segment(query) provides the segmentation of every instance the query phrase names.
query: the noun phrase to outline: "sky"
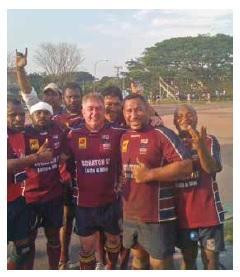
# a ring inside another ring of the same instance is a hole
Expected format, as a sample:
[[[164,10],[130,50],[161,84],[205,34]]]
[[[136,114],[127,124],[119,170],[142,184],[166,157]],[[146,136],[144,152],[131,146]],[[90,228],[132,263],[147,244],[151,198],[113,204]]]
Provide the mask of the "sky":
[[[175,37],[190,36],[196,36],[199,34],[207,34],[214,35],[218,33],[233,35],[232,10],[228,9],[210,10],[202,9],[189,10],[179,9],[122,9],[104,10],[100,9],[58,10],[49,9],[27,10],[22,9],[18,10],[9,9],[7,13],[7,47],[9,53],[14,53],[15,49],[23,52],[26,46],[28,49],[29,57],[27,72],[41,72],[41,70],[36,64],[33,57],[35,51],[41,43],[48,42],[55,43],[64,42],[76,44],[81,51],[84,60],[79,67],[79,71],[87,71],[94,75],[96,68],[96,75],[99,79],[104,76],[116,76],[116,71],[115,66],[120,66],[122,71],[126,71],[125,62],[128,60],[140,57],[146,47],[150,47],[158,42]]]

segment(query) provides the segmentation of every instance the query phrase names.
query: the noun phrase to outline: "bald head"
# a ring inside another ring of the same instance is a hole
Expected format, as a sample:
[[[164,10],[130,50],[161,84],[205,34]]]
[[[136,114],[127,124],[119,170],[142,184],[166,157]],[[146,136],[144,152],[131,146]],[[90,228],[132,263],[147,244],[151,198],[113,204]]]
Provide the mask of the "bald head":
[[[194,129],[196,129],[197,123],[197,114],[196,110],[190,105],[184,104],[177,107],[174,112],[174,124],[179,132],[179,133],[183,131],[187,131],[189,125]]]

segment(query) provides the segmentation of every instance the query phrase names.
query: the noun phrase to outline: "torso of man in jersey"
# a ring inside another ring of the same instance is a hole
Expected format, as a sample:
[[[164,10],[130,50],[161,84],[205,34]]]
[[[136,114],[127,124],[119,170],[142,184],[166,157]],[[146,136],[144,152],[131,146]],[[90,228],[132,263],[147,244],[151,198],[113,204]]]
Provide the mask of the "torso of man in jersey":
[[[71,155],[74,156],[76,168],[76,179],[78,192],[77,195],[77,205],[83,207],[101,207],[116,200],[116,194],[114,189],[120,170],[120,149],[119,151],[120,138],[124,130],[119,128],[115,128],[108,125],[105,125],[99,132],[90,132],[85,126],[81,128],[71,130],[68,135],[68,145]]]
[[[146,183],[137,184],[133,178],[132,173],[132,168],[136,165],[138,160],[149,168],[155,168],[172,162],[184,160],[186,152],[184,146],[174,132],[165,127],[154,128],[150,126],[148,126],[138,131],[129,130],[122,136],[121,143],[121,152],[123,167],[124,182],[122,191],[123,199],[123,214],[125,219],[134,220],[142,222],[149,222],[154,223],[176,219],[175,208],[174,191],[173,186],[161,184],[157,181]]]
[[[73,128],[75,128],[80,127],[84,125],[84,121],[81,114],[73,114],[65,110],[65,112],[64,113],[53,116],[52,119],[58,126],[64,130],[70,130]],[[62,182],[71,182],[71,177],[73,170],[74,172],[74,168],[73,164],[69,162],[65,163],[66,162],[61,162],[59,168],[61,178]]]
[[[220,198],[218,187],[216,180],[216,174],[210,174],[204,171],[201,167],[199,159],[196,151],[192,149],[191,142],[186,137],[183,141],[185,145],[192,152],[192,158],[195,162],[195,166],[194,179],[182,181],[176,183],[177,191],[176,198],[178,219],[179,219],[179,228],[194,228],[214,226],[224,222],[224,213]],[[208,150],[212,157],[221,165],[221,160],[220,147],[219,143],[215,137],[211,135],[207,135],[205,142]]]
[[[7,150],[7,159],[16,159],[25,156],[25,142],[24,133],[22,132],[16,132],[9,129],[8,129]],[[24,183],[26,178],[26,173],[25,171],[21,171],[14,174],[10,173],[7,174],[7,202],[11,202],[22,196],[23,186]]]
[[[41,131],[36,129],[31,126],[27,127],[25,132],[26,142],[26,153],[29,154],[37,152],[40,146],[48,139],[49,148],[53,149],[53,159],[49,162],[42,163],[42,162],[34,164],[32,167],[27,169],[28,178],[26,184],[24,193],[27,203],[41,202],[45,202],[62,197],[62,186],[60,183],[59,169],[59,165],[60,155],[64,147],[65,141],[65,135],[63,131],[57,125],[52,122],[47,128]]]

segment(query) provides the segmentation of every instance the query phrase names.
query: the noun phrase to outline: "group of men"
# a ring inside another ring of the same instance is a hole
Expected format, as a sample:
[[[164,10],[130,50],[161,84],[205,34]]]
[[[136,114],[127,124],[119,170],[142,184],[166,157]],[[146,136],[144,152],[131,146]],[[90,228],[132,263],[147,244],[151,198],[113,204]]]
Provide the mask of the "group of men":
[[[116,269],[119,261],[119,269],[128,269],[130,249],[131,250],[131,269],[172,269],[174,250],[176,246],[181,249],[183,256],[182,269],[195,269],[199,243],[201,247],[202,260],[205,269],[219,269],[219,252],[224,249],[223,230],[224,213],[220,200],[215,174],[221,170],[220,146],[216,138],[206,133],[206,127],[197,132],[197,114],[193,107],[186,105],[178,106],[174,114],[174,123],[178,131],[178,135],[163,125],[160,117],[156,114],[142,95],[133,93],[122,99],[121,90],[116,87],[108,87],[101,93],[89,93],[83,96],[77,83],[69,83],[64,86],[63,93],[53,82],[44,88],[42,102],[31,87],[24,70],[27,63],[27,51],[24,55],[16,52],[16,73],[23,98],[29,110],[31,121],[30,126],[24,126],[25,113],[21,103],[16,100],[8,100],[8,241],[13,241],[14,247],[8,261],[8,269],[33,269],[35,252],[35,241],[39,227],[43,227],[47,240],[47,252],[50,269],[67,269],[69,260],[69,246],[75,218],[75,232],[80,238],[80,269],[93,269],[105,263],[104,269]],[[64,108],[60,105],[63,99]]]

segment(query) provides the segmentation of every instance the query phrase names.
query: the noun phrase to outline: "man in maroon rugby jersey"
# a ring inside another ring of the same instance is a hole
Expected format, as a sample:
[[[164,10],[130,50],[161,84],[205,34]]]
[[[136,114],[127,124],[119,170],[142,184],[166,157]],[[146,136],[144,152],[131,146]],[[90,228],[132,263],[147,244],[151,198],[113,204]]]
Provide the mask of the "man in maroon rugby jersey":
[[[81,124],[82,120],[81,111],[81,95],[82,93],[81,88],[76,82],[68,82],[63,89],[63,95],[55,83],[51,83],[46,86],[43,91],[43,100],[52,106],[54,114],[52,118],[61,128],[68,129],[74,126]],[[72,168],[67,168],[68,166],[64,163],[62,161],[59,168],[61,176],[61,181],[64,187],[64,216],[63,225],[60,231],[61,251],[59,269],[68,269],[69,253],[69,247],[72,231],[72,227],[74,215],[73,200],[71,185],[71,176],[69,172],[73,170]],[[31,86],[25,72],[25,67],[27,64],[27,47],[24,54],[16,51],[16,69],[17,77],[23,99],[29,110],[33,104],[37,104],[40,100],[34,90]],[[60,105],[62,101],[63,99],[64,108]]]
[[[29,238],[31,230],[31,221],[32,219],[30,210],[23,196],[23,185],[27,177],[26,171],[26,167],[30,166],[37,162],[45,162],[51,160],[52,156],[52,150],[45,148],[46,144],[42,145],[39,149],[37,153],[26,155],[24,129],[25,113],[23,107],[19,101],[15,99],[8,99],[7,108],[7,115],[8,137],[7,144],[8,148],[7,154],[8,158],[7,163],[8,176],[7,195],[7,232],[8,230],[7,239],[9,241],[13,241],[14,246],[8,259],[7,268],[8,270],[19,269],[24,269],[25,264],[27,264],[30,257],[30,243]]]
[[[218,140],[212,135],[207,134],[205,127],[201,127],[201,131],[197,131],[197,123],[198,119],[196,110],[191,106],[187,105],[181,105],[175,110],[174,117],[174,123],[178,131],[180,137],[191,152],[195,167],[195,176],[194,180],[186,180],[182,182],[177,182],[177,209],[179,228],[178,241],[177,245],[181,248],[183,255],[183,260],[182,269],[192,269],[196,268],[196,262],[198,251],[198,241],[201,246],[201,253],[204,269],[219,269],[219,255],[220,251],[224,250],[224,232],[223,228],[224,218],[224,213],[220,198],[218,187],[216,180],[216,173],[222,170],[220,147]]]
[[[125,122],[122,111],[122,104],[123,98],[121,90],[116,86],[109,86],[103,89],[102,94],[104,98],[105,114],[105,121],[115,127],[125,127]],[[97,241],[96,254],[96,258],[97,262],[96,269],[100,270],[105,268],[106,260],[106,252],[104,248],[105,240],[105,236],[103,231],[99,231],[98,236],[100,237]],[[127,269],[130,251],[126,249],[121,245],[119,261],[119,269]],[[122,245],[122,235],[121,237],[121,243]],[[118,199],[121,201],[121,198]]]
[[[32,211],[35,213],[39,220],[39,226],[44,227],[45,233],[47,240],[47,251],[50,269],[57,269],[60,255],[60,251],[59,230],[62,225],[63,209],[63,187],[60,181],[59,165],[60,159],[60,155],[64,147],[65,139],[65,134],[59,126],[54,123],[51,119],[53,113],[52,108],[50,105],[44,102],[39,102],[30,108],[30,113],[32,120],[32,126],[26,127],[25,135],[26,145],[26,153],[31,154],[36,153],[42,144],[47,141],[48,147],[53,150],[53,158],[48,162],[39,162],[26,169],[28,177],[24,190],[24,194],[26,201],[30,206]],[[29,263],[29,269],[33,267],[33,262],[35,251],[35,243],[34,243],[37,233],[37,228],[32,235],[32,263]]]
[[[181,105],[175,110],[174,117],[174,123],[184,144],[191,152],[193,163],[193,172],[189,177],[177,182],[176,204],[178,220],[178,229],[177,246],[182,250],[183,258],[182,269],[196,269],[196,260],[198,252],[198,242],[201,246],[201,253],[204,269],[219,269],[219,254],[224,248],[224,233],[223,229],[224,213],[219,194],[218,187],[216,180],[216,173],[222,169],[219,143],[215,137],[206,133],[206,128],[202,127],[200,132],[197,131],[197,112],[192,106],[186,105]],[[142,182],[149,173],[152,179],[157,180],[156,172],[143,167],[135,169],[135,177],[138,182]]]
[[[79,236],[80,240],[80,269],[95,269],[96,264],[95,253],[97,231],[104,230],[106,237],[106,242],[105,246],[108,258],[107,269],[115,269],[119,251],[121,246],[119,233],[120,231],[118,223],[120,216],[119,203],[115,189],[118,182],[120,171],[120,157],[119,144],[121,135],[124,130],[110,126],[105,124],[104,109],[104,102],[101,95],[93,93],[84,96],[82,102],[82,113],[86,124],[80,128],[71,130],[68,135],[69,154],[74,157],[76,168],[76,191],[75,195],[77,204],[75,213],[76,219],[76,232]]]
[[[69,260],[69,247],[71,239],[74,215],[73,195],[71,183],[71,175],[70,173],[74,171],[73,163],[67,161],[66,163],[60,163],[60,170],[62,182],[64,186],[64,215],[63,226],[60,231],[61,249],[61,254],[59,264],[59,269],[63,270],[68,268]],[[65,85],[63,89],[63,100],[65,107],[65,109],[63,113],[53,116],[52,120],[58,124],[62,128],[68,130],[72,128],[82,124],[83,121],[81,111],[81,101],[82,93],[81,88],[78,84],[74,82],[70,82]]]
[[[123,245],[127,248],[131,248],[133,256],[132,268],[135,269],[154,269],[168,269],[172,268],[172,259],[175,243],[176,214],[175,210],[174,187],[168,184],[166,185],[162,182],[170,182],[176,180],[180,177],[187,176],[192,172],[192,162],[189,158],[190,156],[183,144],[173,131],[163,126],[156,128],[152,127],[149,123],[148,107],[145,99],[139,94],[128,95],[124,100],[123,109],[124,118],[127,124],[130,128],[121,138],[121,149],[124,181],[122,190],[123,202]],[[158,178],[161,182],[157,181],[152,181],[151,178],[146,178],[142,183],[138,184],[133,175],[133,170],[139,163],[151,168],[157,168]]]

